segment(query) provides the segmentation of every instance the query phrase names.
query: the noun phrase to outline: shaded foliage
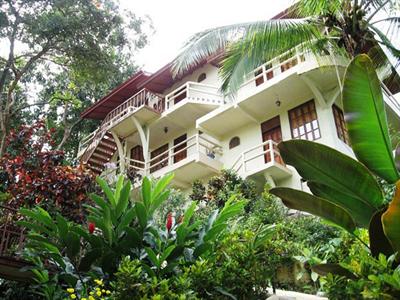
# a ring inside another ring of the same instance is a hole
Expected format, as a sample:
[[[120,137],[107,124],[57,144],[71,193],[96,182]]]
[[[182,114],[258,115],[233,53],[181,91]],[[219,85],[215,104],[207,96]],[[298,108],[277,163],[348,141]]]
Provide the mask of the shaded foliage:
[[[73,167],[64,164],[64,152],[57,150],[53,150],[54,142],[52,138],[54,132],[53,128],[48,131],[43,121],[40,121],[35,124],[28,126],[24,125],[16,130],[12,130],[7,138],[6,154],[0,160],[0,172],[2,179],[2,187],[3,191],[9,194],[11,199],[9,199],[7,204],[17,208],[22,206],[29,207],[39,205],[47,209],[60,211],[60,213],[70,219],[82,222],[84,214],[82,204],[88,200],[87,193],[91,191],[93,186],[94,176],[90,170],[84,168],[83,166]]]

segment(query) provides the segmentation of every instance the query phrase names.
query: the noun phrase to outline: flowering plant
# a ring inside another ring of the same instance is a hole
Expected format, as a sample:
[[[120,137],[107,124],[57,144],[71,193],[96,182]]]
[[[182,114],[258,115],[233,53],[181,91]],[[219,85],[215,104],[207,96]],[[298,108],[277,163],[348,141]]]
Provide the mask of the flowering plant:
[[[87,300],[92,300],[99,299],[106,300],[110,299],[112,292],[107,288],[102,279],[94,279],[94,287],[87,290],[85,289],[80,290],[82,291],[78,291],[73,288],[67,288],[68,298],[68,299]]]

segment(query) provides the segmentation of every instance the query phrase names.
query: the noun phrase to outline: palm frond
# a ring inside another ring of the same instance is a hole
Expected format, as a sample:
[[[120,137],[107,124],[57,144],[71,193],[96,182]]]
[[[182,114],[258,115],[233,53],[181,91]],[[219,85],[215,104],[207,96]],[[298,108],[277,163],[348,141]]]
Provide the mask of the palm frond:
[[[379,27],[380,28],[386,32],[386,37],[390,40],[394,39],[398,39],[400,31],[400,16],[394,16],[376,21],[371,23],[371,25],[377,28]]]
[[[224,49],[230,44],[243,39],[251,39],[260,32],[264,32],[264,33],[276,30],[285,30],[289,28],[293,28],[298,27],[300,32],[301,25],[308,24],[308,18],[301,19],[283,19],[251,22],[219,27],[203,31],[194,35],[185,43],[184,48],[180,55],[174,60],[173,69],[174,75],[178,75],[188,70],[192,67],[208,57]]]
[[[393,57],[396,61],[394,64],[392,62],[393,67],[396,68],[400,65],[400,49],[396,47],[386,35],[379,29],[375,26],[374,25],[370,25],[371,30],[375,33],[377,37],[376,41],[388,50]]]
[[[326,15],[327,13],[334,14],[338,13],[343,9],[344,1],[342,0],[331,0],[327,1],[323,0],[299,0],[294,6],[294,10],[296,14],[303,17],[318,16]]]
[[[205,30],[195,34],[186,41],[182,51],[174,61],[173,66],[173,72],[175,76],[181,74],[208,57],[224,49],[227,45],[230,42],[240,35],[244,34],[244,32],[256,24],[257,22],[234,24]]]
[[[271,20],[264,23],[262,28],[260,27],[250,33],[246,34],[243,38],[229,46],[227,49],[226,56],[222,63],[220,74],[223,80],[222,91],[225,95],[232,95],[236,93],[248,74],[262,64],[300,44],[305,48],[310,48],[313,43],[322,37],[320,29],[311,19],[283,19],[281,20]]]

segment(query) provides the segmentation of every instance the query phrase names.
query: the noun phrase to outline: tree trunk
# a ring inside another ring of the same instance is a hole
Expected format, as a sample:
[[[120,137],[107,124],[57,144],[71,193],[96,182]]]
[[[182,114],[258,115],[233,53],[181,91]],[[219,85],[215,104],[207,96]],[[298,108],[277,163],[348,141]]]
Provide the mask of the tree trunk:
[[[0,134],[1,134],[0,143],[0,158],[4,155],[6,143],[6,135],[7,137],[6,133],[2,132]]]
[[[56,150],[61,150],[62,148],[63,147],[70,136],[71,134],[71,129],[73,128],[66,127],[64,130],[64,132],[63,137],[61,141],[57,147]]]

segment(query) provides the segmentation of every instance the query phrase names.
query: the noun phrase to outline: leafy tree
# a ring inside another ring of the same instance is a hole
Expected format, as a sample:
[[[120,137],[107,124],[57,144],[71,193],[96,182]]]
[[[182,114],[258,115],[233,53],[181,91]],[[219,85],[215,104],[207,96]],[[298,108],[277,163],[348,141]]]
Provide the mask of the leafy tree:
[[[24,0],[5,0],[0,3],[0,40],[6,52],[4,56],[0,56],[0,157],[4,152],[6,135],[16,117],[20,115],[22,110],[35,106],[48,104],[52,100],[60,97],[27,98],[27,93],[32,91],[32,87],[36,85],[37,90],[40,83],[57,82],[53,75],[63,73],[70,83],[79,84],[83,82],[94,85],[103,81],[107,83],[101,87],[108,89],[116,83],[111,79],[112,75],[121,73],[119,64],[121,60],[126,63],[131,61],[131,53],[135,50],[144,46],[147,42],[146,35],[141,30],[148,21],[126,12],[122,14],[115,1],[111,0],[96,1],[88,0],[69,0],[65,1],[51,0],[40,0],[36,1]],[[52,104],[63,107],[62,111],[71,111],[71,101],[67,95],[69,91],[64,89],[62,85],[55,84],[53,94],[57,96],[63,95],[63,101],[57,100]],[[68,138],[68,131],[75,121],[67,126],[63,125]],[[121,76],[116,76],[117,80],[121,80]]]
[[[6,152],[0,159],[0,176],[2,180],[0,191],[8,194],[7,200],[9,205],[13,207],[21,207],[19,206],[31,207],[39,205],[48,209],[60,211],[64,216],[70,219],[82,222],[84,215],[82,204],[88,201],[87,193],[93,189],[94,175],[90,170],[86,170],[82,167],[72,167],[64,164],[64,153],[59,150],[51,150],[55,143],[51,138],[55,130],[47,130],[44,122],[39,122],[31,126],[22,126],[17,131],[12,130],[6,140]]]
[[[246,76],[257,67],[288,50],[299,45],[305,50],[309,50],[321,54],[346,54],[352,57],[361,53],[370,53],[377,66],[387,62],[387,58],[382,49],[387,50],[394,58],[398,64],[400,57],[400,50],[391,42],[391,38],[396,38],[400,27],[399,2],[395,0],[382,1],[378,0],[334,0],[330,1],[320,0],[300,0],[287,10],[281,18],[262,21],[229,25],[205,30],[194,35],[187,42],[183,51],[175,62],[175,72],[179,73],[188,69],[208,56],[225,49],[225,58],[222,63],[220,73],[223,79],[222,90],[228,94],[234,94],[244,81]],[[384,17],[379,16],[383,13]]]

